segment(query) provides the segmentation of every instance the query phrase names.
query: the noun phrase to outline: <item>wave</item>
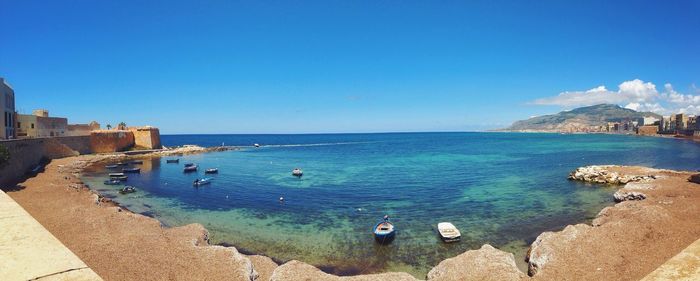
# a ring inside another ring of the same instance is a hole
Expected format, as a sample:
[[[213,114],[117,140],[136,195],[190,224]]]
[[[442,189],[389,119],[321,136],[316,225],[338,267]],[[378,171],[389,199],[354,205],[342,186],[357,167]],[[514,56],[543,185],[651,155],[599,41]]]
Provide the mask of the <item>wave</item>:
[[[259,146],[261,147],[303,147],[324,146],[345,145],[363,144],[376,143],[380,142],[378,141],[368,141],[366,142],[343,142],[323,143],[301,144],[280,144],[264,145]],[[253,146],[241,146],[244,147],[255,147]]]

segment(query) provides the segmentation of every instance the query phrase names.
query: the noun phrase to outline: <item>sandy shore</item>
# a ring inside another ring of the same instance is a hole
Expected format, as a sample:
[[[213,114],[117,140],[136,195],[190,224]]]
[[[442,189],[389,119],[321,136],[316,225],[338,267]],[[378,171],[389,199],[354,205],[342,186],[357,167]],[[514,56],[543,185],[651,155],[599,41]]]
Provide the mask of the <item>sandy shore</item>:
[[[105,280],[337,280],[342,278],[326,274],[304,262],[292,261],[280,266],[267,257],[242,255],[233,247],[208,246],[206,229],[197,224],[173,228],[163,228],[157,220],[123,210],[98,196],[79,182],[78,173],[88,164],[103,160],[108,156],[86,155],[55,160],[46,167],[45,172],[21,184],[24,189],[7,193]],[[567,227],[562,231],[544,233],[534,242],[530,252],[530,277],[517,269],[513,255],[486,245],[480,249],[469,251],[440,263],[426,276],[431,280],[639,280],[700,237],[700,185],[688,182],[689,173],[649,169],[641,167],[605,167],[611,171],[628,175],[652,175],[657,178],[644,183],[630,183],[620,191],[644,193],[645,200],[625,201],[603,210],[590,226],[582,224]],[[342,277],[349,280],[415,280],[411,275],[404,273],[388,273],[376,275]],[[601,188],[595,184],[589,188]]]

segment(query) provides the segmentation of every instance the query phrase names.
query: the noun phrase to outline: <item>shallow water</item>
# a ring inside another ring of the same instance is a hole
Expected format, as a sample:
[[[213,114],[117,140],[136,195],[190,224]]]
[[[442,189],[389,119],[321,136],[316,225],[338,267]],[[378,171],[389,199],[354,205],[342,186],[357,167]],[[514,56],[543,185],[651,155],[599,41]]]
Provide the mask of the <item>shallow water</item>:
[[[139,192],[119,196],[117,187],[101,185],[107,173],[101,166],[88,169],[84,177],[93,187],[133,211],[156,217],[166,225],[175,226],[198,222],[210,230],[212,242],[231,244],[244,251],[267,255],[282,261],[297,259],[316,265],[328,272],[339,274],[355,274],[388,271],[405,271],[421,278],[440,261],[487,243],[517,252],[516,256],[522,257],[524,248],[542,231],[558,229],[568,224],[588,221],[603,207],[612,204],[612,188],[600,188],[565,180],[568,172],[580,166],[592,164],[619,164],[690,170],[699,169],[700,146],[688,141],[634,136],[489,133],[414,133],[406,134],[262,135],[211,135],[163,136],[164,145],[196,144],[210,146],[223,144],[249,146],[241,150],[178,157],[181,164],[166,164],[166,157],[144,161],[141,174],[130,176],[128,184],[136,186]],[[369,229],[385,214],[389,214],[398,229],[396,240],[388,246],[376,245]],[[183,174],[182,165],[188,162],[199,163],[201,168],[218,167],[220,171],[211,185],[193,189],[192,181],[204,173]],[[463,238],[459,243],[443,244],[435,232],[437,222],[450,221],[462,230]],[[300,179],[291,176],[291,169],[302,166],[305,175]],[[253,143],[263,144],[261,148],[248,147]],[[286,200],[282,203],[277,200],[281,195]]]

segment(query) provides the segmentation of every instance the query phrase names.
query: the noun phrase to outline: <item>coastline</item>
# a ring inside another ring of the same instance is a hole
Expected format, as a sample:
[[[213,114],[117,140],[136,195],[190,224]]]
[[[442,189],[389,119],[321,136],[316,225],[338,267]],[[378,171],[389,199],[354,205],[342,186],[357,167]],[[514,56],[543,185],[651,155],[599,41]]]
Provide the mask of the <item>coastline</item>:
[[[7,193],[106,280],[139,279],[188,279],[193,276],[205,276],[209,279],[221,279],[246,280],[303,280],[312,276],[314,280],[332,280],[337,278],[303,262],[293,261],[279,266],[269,258],[260,256],[244,256],[233,247],[211,246],[208,242],[206,229],[197,224],[169,228],[165,228],[155,219],[125,211],[113,203],[103,200],[91,190],[81,185],[78,175],[88,164],[123,156],[101,155],[87,155],[54,160],[43,173],[24,182],[26,189]],[[603,209],[591,225],[581,224],[566,227],[563,231],[542,233],[535,243],[538,247],[530,256],[531,264],[539,263],[537,272],[532,279],[551,280],[575,276],[588,280],[635,280],[643,277],[700,236],[700,226],[691,226],[686,229],[679,228],[673,220],[679,212],[691,218],[700,214],[700,207],[691,208],[700,197],[700,190],[684,189],[689,183],[682,182],[690,173],[634,167],[610,166],[621,173],[657,173],[661,176],[652,183],[656,187],[645,190],[646,200],[625,202]],[[475,279],[510,280],[528,279],[527,275],[516,268],[513,254],[485,246],[478,250],[472,250],[442,262],[428,274],[429,280],[453,280],[458,276],[466,276]],[[606,265],[619,260],[619,247],[634,256],[621,259],[628,262],[628,266],[604,266],[589,262],[582,245],[592,249],[601,248],[609,251],[597,253],[595,260],[604,260]],[[653,245],[655,249],[652,259],[644,249],[651,245],[638,242],[655,241],[635,233],[625,238],[630,229],[640,229],[651,235],[677,237],[672,242]],[[416,280],[406,273],[383,273],[376,275],[341,277],[354,280]],[[474,263],[478,256],[480,266],[470,272],[464,272],[465,264]],[[136,262],[149,264],[148,268],[135,269],[129,265]],[[505,275],[492,275],[494,268],[499,268]],[[677,198],[683,196],[675,203],[663,198]],[[156,156],[152,155],[128,156],[138,158]],[[664,227],[649,225],[650,220]],[[132,229],[139,229],[139,233],[133,233]],[[601,243],[610,239],[613,243]],[[178,267],[167,264],[178,263]],[[635,249],[625,249],[633,245]],[[207,265],[200,264],[205,260]]]

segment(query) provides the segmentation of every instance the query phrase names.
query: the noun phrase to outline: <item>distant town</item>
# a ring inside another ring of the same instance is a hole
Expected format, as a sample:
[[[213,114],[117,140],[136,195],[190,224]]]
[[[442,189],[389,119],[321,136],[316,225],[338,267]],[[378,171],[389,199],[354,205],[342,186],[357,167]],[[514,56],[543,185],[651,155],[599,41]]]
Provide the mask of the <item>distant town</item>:
[[[4,120],[0,129],[0,139],[25,139],[55,137],[82,136],[89,136],[91,133],[102,130],[101,126],[98,122],[94,121],[87,124],[69,124],[67,117],[56,117],[50,116],[48,109],[39,109],[33,110],[32,114],[21,114],[16,111],[15,102],[15,93],[13,89],[4,78],[0,77],[0,102],[3,102],[0,106],[4,112]],[[143,129],[134,127],[128,128],[126,124],[122,122],[115,127],[109,124],[106,127],[107,130],[136,130]]]
[[[645,135],[675,135],[677,136],[700,137],[700,124],[697,123],[698,117],[694,115],[690,115],[683,113],[679,113],[659,118],[651,116],[640,118],[636,120],[627,120],[619,122],[608,122],[603,126],[593,126],[586,130],[579,131],[582,132],[601,133],[599,132],[612,133],[634,134]]]

